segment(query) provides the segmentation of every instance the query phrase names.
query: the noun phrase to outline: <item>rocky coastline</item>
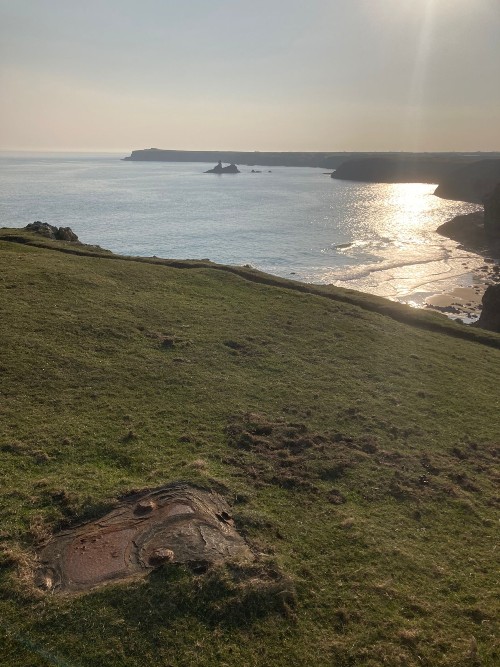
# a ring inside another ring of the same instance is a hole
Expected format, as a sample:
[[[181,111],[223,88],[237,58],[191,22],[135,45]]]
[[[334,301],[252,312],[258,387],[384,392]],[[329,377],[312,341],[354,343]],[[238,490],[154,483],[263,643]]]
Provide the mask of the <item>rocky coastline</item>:
[[[480,209],[469,214],[457,216],[440,226],[436,231],[440,234],[457,242],[466,250],[479,254],[485,258],[485,263],[474,276],[474,286],[470,288],[458,288],[448,295],[442,295],[428,300],[428,307],[462,319],[465,314],[465,320],[478,326],[493,331],[500,331],[500,182],[484,199],[484,211]]]

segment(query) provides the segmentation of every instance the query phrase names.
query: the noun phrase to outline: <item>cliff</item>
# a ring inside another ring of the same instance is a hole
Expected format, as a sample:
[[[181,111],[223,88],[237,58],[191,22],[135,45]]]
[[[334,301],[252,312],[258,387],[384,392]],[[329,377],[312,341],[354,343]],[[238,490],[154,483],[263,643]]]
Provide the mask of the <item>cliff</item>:
[[[484,198],[484,225],[486,234],[492,237],[500,240],[500,181],[498,183],[491,193]]]

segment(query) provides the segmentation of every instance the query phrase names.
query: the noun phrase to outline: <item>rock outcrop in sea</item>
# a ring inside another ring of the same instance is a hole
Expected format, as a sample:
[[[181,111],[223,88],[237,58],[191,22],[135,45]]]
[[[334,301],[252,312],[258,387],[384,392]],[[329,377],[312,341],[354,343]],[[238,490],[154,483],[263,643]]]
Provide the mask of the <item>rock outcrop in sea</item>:
[[[204,173],[211,173],[222,174],[226,173],[233,174],[240,173],[240,172],[236,165],[233,163],[225,167],[222,166],[222,162],[220,160],[214,168],[207,171]]]

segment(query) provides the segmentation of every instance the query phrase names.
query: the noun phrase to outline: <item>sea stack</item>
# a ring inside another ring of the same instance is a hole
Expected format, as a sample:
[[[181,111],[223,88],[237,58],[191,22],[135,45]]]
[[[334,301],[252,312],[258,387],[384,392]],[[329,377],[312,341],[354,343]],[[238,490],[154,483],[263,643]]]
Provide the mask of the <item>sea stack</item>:
[[[222,162],[220,160],[214,168],[207,171],[204,173],[211,173],[222,174],[226,173],[233,174],[240,173],[240,172],[236,165],[233,163],[225,167],[222,166]]]

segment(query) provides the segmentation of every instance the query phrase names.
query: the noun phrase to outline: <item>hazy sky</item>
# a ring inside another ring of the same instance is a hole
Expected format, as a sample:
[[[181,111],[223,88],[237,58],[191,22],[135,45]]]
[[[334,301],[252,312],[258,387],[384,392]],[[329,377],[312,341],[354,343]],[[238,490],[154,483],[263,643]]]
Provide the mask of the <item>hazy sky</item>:
[[[126,152],[138,148],[330,151],[351,150],[500,150],[500,0],[0,0],[0,149],[117,150]]]

